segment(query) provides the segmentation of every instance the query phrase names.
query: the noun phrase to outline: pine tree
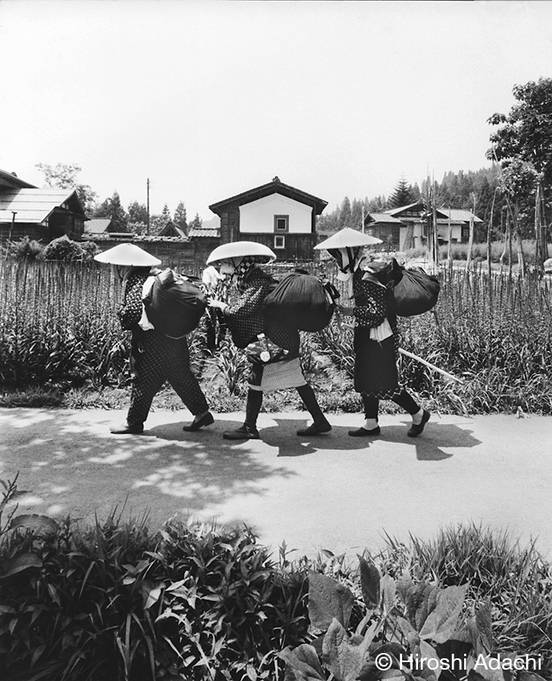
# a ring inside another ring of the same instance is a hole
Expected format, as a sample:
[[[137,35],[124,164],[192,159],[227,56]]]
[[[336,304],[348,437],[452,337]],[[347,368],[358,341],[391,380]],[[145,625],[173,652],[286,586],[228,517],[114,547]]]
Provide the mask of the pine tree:
[[[121,203],[119,194],[115,191],[111,197],[104,200],[95,210],[93,215],[96,217],[111,218],[110,231],[115,232],[127,232],[128,217]]]
[[[200,218],[198,213],[196,213],[196,214],[189,226],[189,230],[196,229],[201,229],[202,225],[202,222]]]
[[[180,200],[174,213],[173,221],[175,225],[181,229],[186,233],[188,232],[187,216],[186,209],[184,203]]]
[[[132,223],[140,223],[147,224],[147,207],[143,204],[135,201],[128,205],[128,221]]]
[[[351,204],[350,199],[346,196],[343,201],[341,205],[340,211],[339,218],[340,229],[347,227],[352,227],[352,215]]]
[[[408,184],[405,178],[403,177],[398,182],[389,200],[389,206],[392,208],[396,208],[408,205],[412,203],[416,200],[413,195],[412,189]]]
[[[123,232],[127,231],[127,215],[121,203],[119,194],[115,191],[111,199],[111,229],[116,232]]]

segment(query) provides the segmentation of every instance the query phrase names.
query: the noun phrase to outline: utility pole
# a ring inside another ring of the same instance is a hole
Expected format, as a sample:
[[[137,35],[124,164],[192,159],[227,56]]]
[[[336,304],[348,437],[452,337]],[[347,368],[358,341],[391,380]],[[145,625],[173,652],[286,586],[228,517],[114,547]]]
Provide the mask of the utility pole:
[[[150,180],[151,179],[147,178],[147,219],[146,232],[149,237],[150,231]]]
[[[364,233],[365,231],[365,217],[364,200],[362,203],[362,216],[361,221],[362,219],[361,226],[361,232]]]
[[[11,241],[13,232],[15,225],[15,219],[17,212],[18,211],[12,211],[12,217],[8,240]]]

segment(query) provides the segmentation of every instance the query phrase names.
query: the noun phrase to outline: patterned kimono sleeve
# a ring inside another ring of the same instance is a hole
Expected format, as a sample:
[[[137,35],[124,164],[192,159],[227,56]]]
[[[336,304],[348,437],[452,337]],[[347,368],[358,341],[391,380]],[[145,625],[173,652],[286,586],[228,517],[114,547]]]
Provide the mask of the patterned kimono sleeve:
[[[362,282],[362,293],[358,297],[354,310],[354,316],[359,326],[363,327],[374,328],[378,326],[383,322],[387,315],[387,309],[385,301],[385,289],[369,282]]]
[[[143,280],[138,279],[131,282],[125,292],[123,304],[117,313],[123,330],[135,330],[138,326],[142,312],[142,290]]]
[[[251,316],[261,312],[262,303],[266,295],[265,287],[256,288],[252,287],[244,291],[236,301],[225,309],[224,315],[229,325],[234,324],[238,324],[246,322]]]

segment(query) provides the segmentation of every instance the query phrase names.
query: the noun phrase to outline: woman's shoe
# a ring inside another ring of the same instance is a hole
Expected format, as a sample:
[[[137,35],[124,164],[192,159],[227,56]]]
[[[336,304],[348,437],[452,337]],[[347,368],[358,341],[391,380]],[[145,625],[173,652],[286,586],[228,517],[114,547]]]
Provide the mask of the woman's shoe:
[[[255,439],[259,439],[259,433],[257,428],[245,424],[236,430],[228,431],[223,432],[223,438],[229,440],[238,440]]]
[[[362,427],[357,429],[348,431],[348,435],[352,437],[371,437],[379,435],[381,431],[378,425],[376,428],[368,430]]]
[[[430,412],[424,409],[422,419],[420,424],[412,424],[407,433],[408,437],[416,437],[421,434],[424,429],[425,425],[430,418]]]
[[[297,430],[297,436],[304,436],[324,434],[329,432],[333,429],[331,425],[325,418],[324,421],[314,422],[309,426],[305,428]]]
[[[194,418],[193,423],[183,426],[183,431],[189,432],[193,432],[197,431],[203,427],[208,426],[214,423],[214,418],[210,412],[205,412],[202,416]]]

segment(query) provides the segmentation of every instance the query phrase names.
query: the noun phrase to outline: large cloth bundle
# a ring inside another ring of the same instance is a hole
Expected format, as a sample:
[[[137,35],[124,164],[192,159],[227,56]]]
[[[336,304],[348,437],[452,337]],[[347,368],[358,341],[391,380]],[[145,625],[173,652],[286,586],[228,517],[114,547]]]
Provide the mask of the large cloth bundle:
[[[432,309],[437,302],[440,289],[440,284],[436,277],[429,275],[421,268],[414,268],[410,269],[403,269],[401,278],[395,285],[393,290],[394,294],[394,308],[397,315],[404,317],[408,317],[424,313]]]
[[[283,278],[267,296],[264,302],[264,311],[265,319],[272,324],[279,324],[305,331],[319,331],[326,327],[331,320],[335,306],[335,301],[338,296],[336,289],[329,284],[323,284],[317,277],[304,272],[299,271],[290,274]]]
[[[157,276],[149,293],[143,301],[144,306],[149,320],[158,331],[172,338],[180,338],[191,332],[197,327],[206,307],[206,297],[199,288],[186,278],[167,268]]]

